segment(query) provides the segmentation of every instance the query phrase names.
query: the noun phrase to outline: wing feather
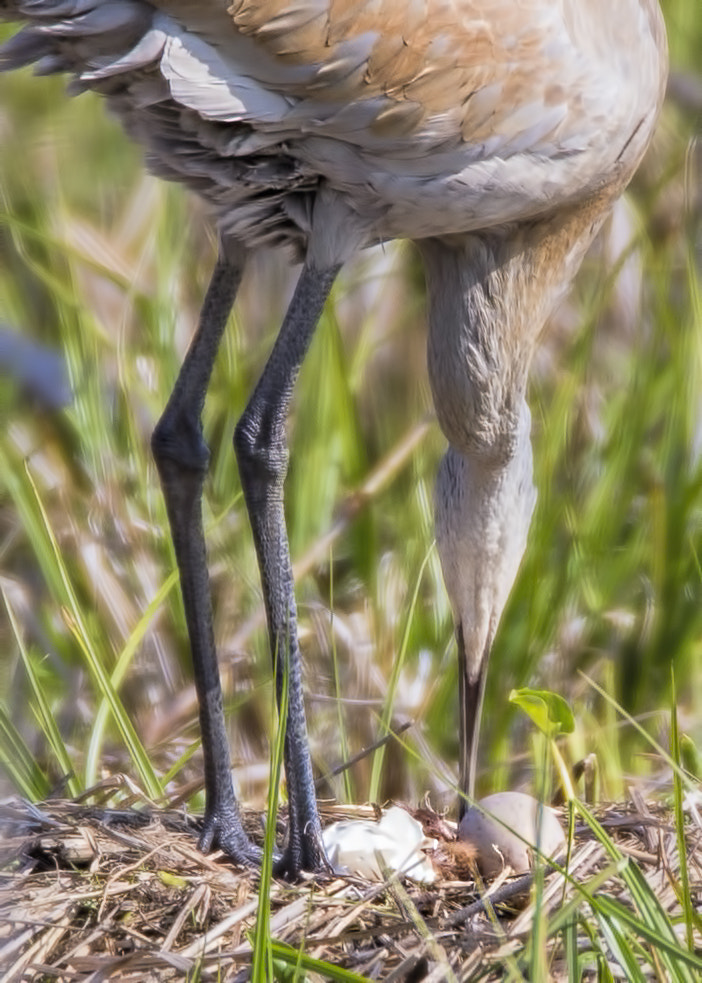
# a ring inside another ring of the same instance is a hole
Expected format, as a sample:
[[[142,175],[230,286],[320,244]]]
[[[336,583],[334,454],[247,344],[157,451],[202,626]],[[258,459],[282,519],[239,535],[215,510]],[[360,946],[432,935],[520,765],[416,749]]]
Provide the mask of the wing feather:
[[[231,226],[238,227],[233,211],[255,213],[257,202],[274,225],[311,209],[282,206],[284,184],[296,196],[321,180],[350,198],[359,214],[369,215],[375,237],[433,235],[517,220],[590,193],[632,169],[644,147],[661,101],[666,68],[663,29],[655,0],[449,0],[59,0],[0,0],[0,16],[18,15],[31,23],[4,47],[0,62],[6,68],[34,62],[44,71],[73,70],[77,88],[93,87],[107,96],[131,133],[146,146],[159,173],[172,173],[209,198]],[[261,154],[277,157],[280,167],[262,166]],[[271,195],[263,193],[269,178]]]

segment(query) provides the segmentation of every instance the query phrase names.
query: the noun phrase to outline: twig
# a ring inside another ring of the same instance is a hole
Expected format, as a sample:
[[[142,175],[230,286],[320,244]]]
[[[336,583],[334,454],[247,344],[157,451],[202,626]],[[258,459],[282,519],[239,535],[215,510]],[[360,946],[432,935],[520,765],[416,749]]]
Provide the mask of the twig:
[[[377,750],[382,747],[392,739],[400,735],[413,725],[414,721],[407,721],[395,728],[391,728],[390,732],[384,736],[361,750],[317,779],[314,786],[318,789],[321,788],[328,780],[341,774]]]
[[[489,906],[502,903],[527,892],[531,888],[533,881],[533,874],[529,873],[521,876],[499,887],[494,893],[485,896],[452,914],[445,922],[447,927],[455,927],[465,922],[474,915],[487,910]]]

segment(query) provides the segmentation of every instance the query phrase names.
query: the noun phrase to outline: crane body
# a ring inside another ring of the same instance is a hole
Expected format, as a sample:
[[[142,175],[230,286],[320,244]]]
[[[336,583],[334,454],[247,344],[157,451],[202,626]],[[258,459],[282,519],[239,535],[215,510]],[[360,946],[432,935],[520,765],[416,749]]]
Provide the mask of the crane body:
[[[250,252],[277,245],[303,264],[296,290],[264,372],[236,429],[234,442],[261,575],[279,698],[287,673],[288,693],[285,752],[290,808],[289,838],[278,871],[289,876],[326,868],[307,740],[293,578],[282,507],[287,455],[285,424],[296,377],[339,268],[361,248],[395,238],[414,239],[425,267],[429,305],[428,368],[437,416],[449,446],[437,478],[436,540],[455,619],[459,664],[461,750],[460,789],[470,799],[474,786],[478,729],[489,651],[523,554],[535,500],[526,389],[531,358],[545,321],[574,276],[590,243],[643,157],[660,110],[667,70],[665,33],[657,0],[217,0],[0,0],[0,17],[25,22],[0,53],[1,70],[33,64],[39,73],[68,73],[71,91],[95,90],[144,151],[147,165],[157,175],[184,184],[206,201],[219,231],[219,255],[192,343],[152,441],[165,497],[180,575],[200,709],[205,769],[206,809],[202,848],[217,845],[238,862],[256,864],[260,855],[243,830],[232,782],[212,624],[201,501],[209,454],[202,437],[201,417],[213,362]]]

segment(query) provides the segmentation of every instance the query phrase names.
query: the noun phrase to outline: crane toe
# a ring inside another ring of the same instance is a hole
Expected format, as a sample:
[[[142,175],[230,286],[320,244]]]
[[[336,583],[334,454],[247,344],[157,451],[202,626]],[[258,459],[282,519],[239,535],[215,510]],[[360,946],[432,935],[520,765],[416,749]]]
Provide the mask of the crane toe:
[[[214,850],[220,850],[235,864],[247,867],[261,867],[262,849],[251,842],[243,829],[238,812],[235,808],[217,807],[205,815],[198,842],[199,849],[206,854]]]
[[[303,872],[318,875],[329,875],[333,874],[333,869],[327,857],[321,837],[306,835],[300,840],[289,843],[284,852],[274,864],[274,875],[289,881],[297,881]]]

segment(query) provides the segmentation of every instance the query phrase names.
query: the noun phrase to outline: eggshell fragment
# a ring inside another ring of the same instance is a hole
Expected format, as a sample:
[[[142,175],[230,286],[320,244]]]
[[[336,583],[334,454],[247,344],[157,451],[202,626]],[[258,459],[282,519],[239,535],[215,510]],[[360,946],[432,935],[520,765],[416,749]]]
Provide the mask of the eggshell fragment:
[[[528,873],[532,868],[537,844],[541,854],[554,858],[565,851],[566,838],[556,814],[551,808],[542,805],[533,797],[524,793],[507,791],[493,794],[484,798],[466,812],[459,826],[458,838],[471,843],[476,849],[478,868],[485,877],[493,877],[509,866],[515,874]]]
[[[328,858],[336,873],[352,872],[373,879],[383,879],[383,867],[402,873],[421,883],[432,884],[436,878],[436,871],[424,851],[437,849],[437,841],[425,836],[421,825],[405,810],[395,806],[384,812],[379,822],[358,820],[342,821],[326,828],[323,832],[324,843]]]

